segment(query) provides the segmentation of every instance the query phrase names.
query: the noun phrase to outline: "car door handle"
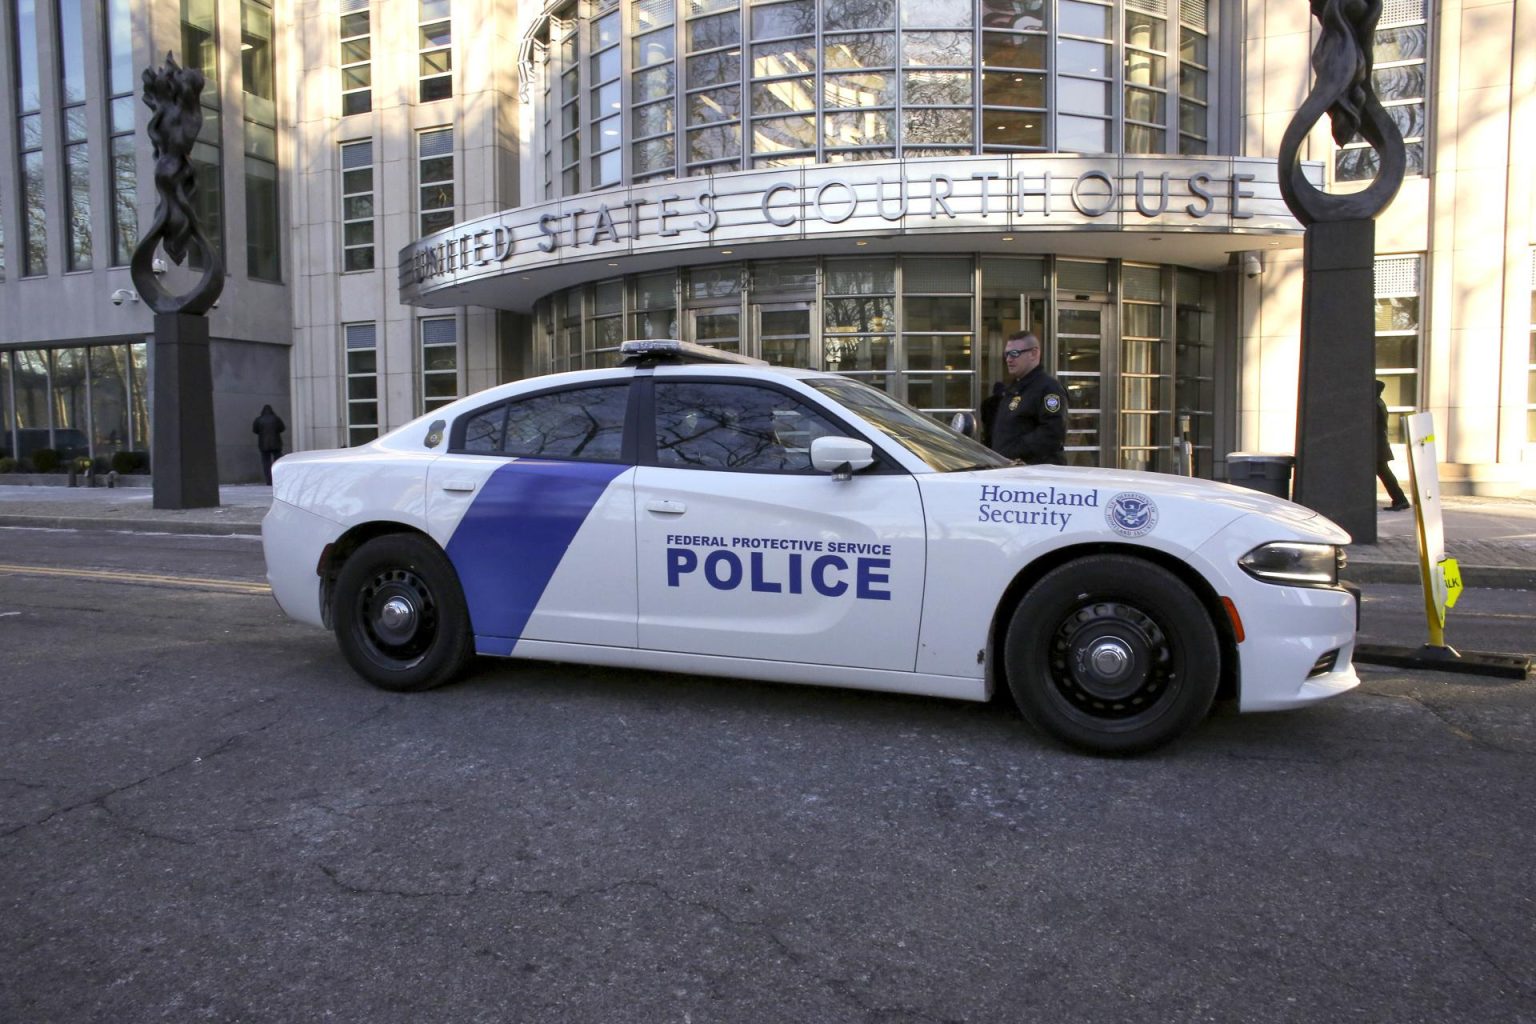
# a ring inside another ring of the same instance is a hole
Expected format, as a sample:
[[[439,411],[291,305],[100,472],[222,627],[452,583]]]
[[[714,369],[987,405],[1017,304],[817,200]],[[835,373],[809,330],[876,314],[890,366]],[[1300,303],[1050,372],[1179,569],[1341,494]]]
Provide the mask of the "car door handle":
[[[459,479],[450,479],[443,481],[442,486],[442,490],[453,492],[474,492],[476,485],[473,480]]]
[[[686,504],[670,500],[651,500],[646,503],[646,509],[650,512],[673,515],[680,515],[686,512]]]

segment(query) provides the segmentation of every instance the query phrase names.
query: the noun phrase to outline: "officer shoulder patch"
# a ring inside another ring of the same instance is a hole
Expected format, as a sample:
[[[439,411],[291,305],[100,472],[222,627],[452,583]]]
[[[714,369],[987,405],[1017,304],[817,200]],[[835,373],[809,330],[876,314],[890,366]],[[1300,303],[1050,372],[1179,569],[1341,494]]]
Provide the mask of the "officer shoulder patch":
[[[1063,406],[1063,399],[1059,394],[1053,393],[1048,393],[1044,399],[1044,409],[1047,414],[1055,414],[1060,412]]]

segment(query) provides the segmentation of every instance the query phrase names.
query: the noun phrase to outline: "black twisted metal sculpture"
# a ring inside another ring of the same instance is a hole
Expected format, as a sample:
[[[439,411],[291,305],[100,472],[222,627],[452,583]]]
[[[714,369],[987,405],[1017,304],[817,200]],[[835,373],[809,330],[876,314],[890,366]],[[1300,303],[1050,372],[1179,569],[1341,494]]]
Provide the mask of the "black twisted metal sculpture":
[[[1374,36],[1383,0],[1310,0],[1311,9],[1321,26],[1321,35],[1311,58],[1317,81],[1283,135],[1279,156],[1281,193],[1290,210],[1304,224],[1323,222],[1373,219],[1395,196],[1405,175],[1406,157],[1400,130],[1378,101],[1372,80]],[[1380,167],[1373,183],[1361,193],[1331,194],[1317,189],[1302,175],[1299,153],[1305,138],[1324,113],[1329,114],[1333,139],[1342,146],[1359,133],[1379,155]]]
[[[181,68],[169,52],[164,67],[143,71],[144,103],[153,111],[147,130],[153,147],[155,184],[159,197],[154,222],[135,248],[130,265],[131,275],[140,295],[156,313],[204,314],[218,298],[225,282],[220,255],[201,232],[191,203],[196,190],[195,173],[188,156],[203,124],[200,97],[206,79],[196,68]],[[199,282],[185,295],[173,295],[162,288],[153,268],[155,246],[161,245],[174,263],[182,265],[190,249],[196,251],[203,269]]]

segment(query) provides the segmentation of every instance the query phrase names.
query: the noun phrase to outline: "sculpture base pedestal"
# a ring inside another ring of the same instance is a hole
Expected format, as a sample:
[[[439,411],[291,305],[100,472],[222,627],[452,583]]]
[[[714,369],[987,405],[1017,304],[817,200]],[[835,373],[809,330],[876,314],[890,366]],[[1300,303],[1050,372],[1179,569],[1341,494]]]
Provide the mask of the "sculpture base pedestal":
[[[1355,544],[1378,542],[1375,467],[1376,446],[1374,222],[1370,220],[1319,222],[1306,228],[1294,500],[1328,517],[1349,532]]]
[[[218,507],[219,499],[208,320],[200,315],[174,313],[155,315],[153,349],[153,435],[151,465],[153,477],[153,508],[180,509]]]

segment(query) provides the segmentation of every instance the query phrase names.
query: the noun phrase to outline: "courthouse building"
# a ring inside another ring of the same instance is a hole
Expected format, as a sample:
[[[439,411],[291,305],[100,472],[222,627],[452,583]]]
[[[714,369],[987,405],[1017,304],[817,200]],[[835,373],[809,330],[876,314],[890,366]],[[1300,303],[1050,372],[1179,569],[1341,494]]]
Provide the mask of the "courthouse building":
[[[138,73],[170,52],[208,76],[203,134],[195,150],[201,217],[223,253],[229,281],[211,319],[221,477],[228,482],[260,475],[250,421],[268,401],[286,418],[294,448],[354,445],[475,389],[532,374],[610,364],[624,338],[673,337],[858,377],[938,416],[975,408],[1003,375],[1003,338],[1032,327],[1070,396],[1069,459],[1079,464],[1174,470],[1174,441],[1193,441],[1197,474],[1222,477],[1228,451],[1293,449],[1297,395],[1302,231],[1280,198],[1276,157],[1281,136],[1307,91],[1316,24],[1303,0],[510,0],[5,0],[0,48],[0,318],[0,455],[41,443],[103,455],[147,448],[150,310],[134,294],[126,263],[156,204]],[[1408,141],[1408,180],[1377,224],[1376,337],[1319,339],[1322,344],[1373,344],[1392,410],[1433,412],[1447,493],[1536,492],[1536,47],[1536,0],[1388,0],[1377,31],[1375,86]],[[1324,121],[1307,140],[1307,173],[1333,192],[1360,189],[1374,174],[1374,153],[1357,141],[1336,147]]]

